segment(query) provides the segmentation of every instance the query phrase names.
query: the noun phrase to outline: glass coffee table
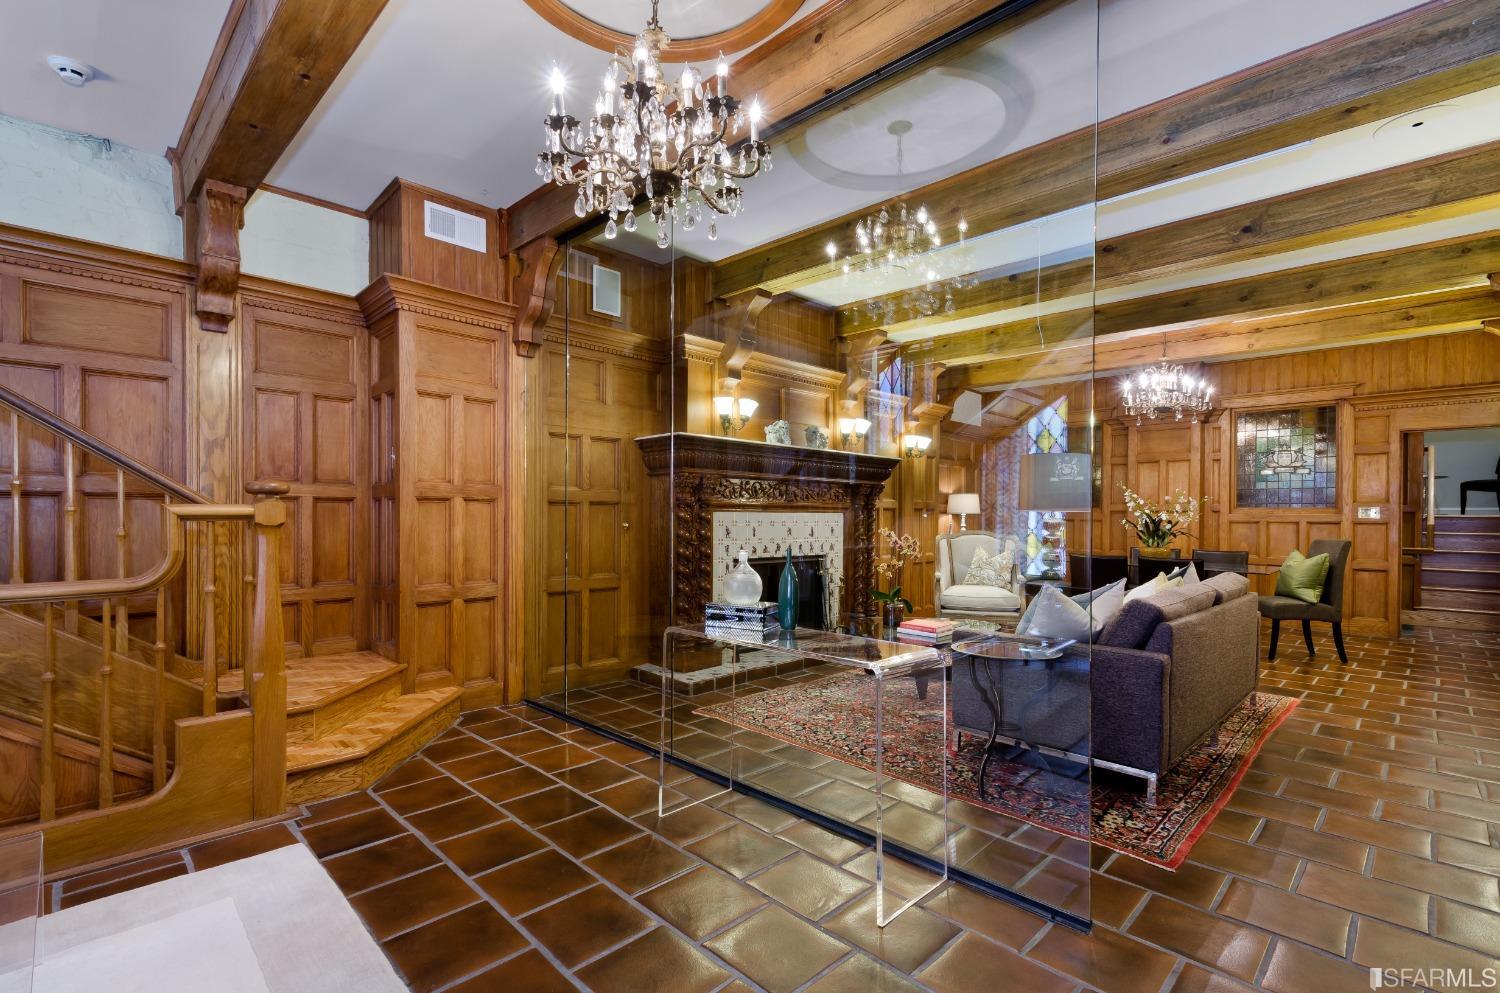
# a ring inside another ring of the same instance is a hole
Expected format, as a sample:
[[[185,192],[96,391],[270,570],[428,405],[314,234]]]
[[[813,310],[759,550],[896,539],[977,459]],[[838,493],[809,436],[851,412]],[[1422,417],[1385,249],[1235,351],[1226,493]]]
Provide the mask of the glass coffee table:
[[[737,785],[873,836],[874,917],[881,928],[943,884],[949,876],[948,761],[949,712],[945,674],[951,658],[950,650],[874,637],[801,628],[769,637],[718,631],[694,624],[670,627],[664,632],[661,662],[658,813],[663,817],[734,791]],[[728,784],[724,790],[678,800],[672,785],[673,758],[712,770]],[[820,782],[813,772],[778,764],[773,753],[789,749],[838,756],[847,777]],[[903,872],[887,860],[888,840],[919,857],[929,874]],[[712,706],[697,705],[677,689],[711,680]],[[718,734],[702,732],[705,710]],[[892,777],[891,761],[899,761],[906,776]],[[914,784],[911,768],[922,769],[922,787]],[[772,673],[750,682],[747,673]],[[810,717],[799,723],[796,713],[803,711]]]

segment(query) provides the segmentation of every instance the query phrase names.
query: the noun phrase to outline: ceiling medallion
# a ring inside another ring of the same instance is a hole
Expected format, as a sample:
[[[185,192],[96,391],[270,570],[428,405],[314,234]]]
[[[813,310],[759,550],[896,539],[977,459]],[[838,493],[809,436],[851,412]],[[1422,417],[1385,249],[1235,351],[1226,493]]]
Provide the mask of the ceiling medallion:
[[[669,40],[658,19],[658,0],[653,0],[651,18],[629,55],[619,50],[610,60],[587,126],[565,112],[566,81],[558,68],[552,70],[553,103],[545,122],[545,146],[537,158],[536,173],[560,186],[577,185],[574,214],[608,213],[605,236],[614,239],[620,227],[635,231],[634,201],[643,195],[658,229],[657,246],[667,248],[674,223],[692,231],[709,208],[709,239],[717,238],[717,215],[734,216],[743,208],[743,191],[736,183],[771,168],[770,146],[759,137],[760,106],[754,102],[747,116],[739,101],[728,93],[728,64],[720,55],[712,85],[706,85],[697,69],[685,66],[675,84],[668,81],[661,65],[661,51]],[[748,115],[749,139],[731,148],[731,136],[744,128]]]
[[[1165,361],[1122,379],[1123,405],[1127,416],[1133,416],[1139,426],[1143,417],[1153,419],[1170,414],[1178,421],[1186,414],[1194,419],[1211,409],[1212,387],[1202,378],[1193,378],[1181,365],[1170,365]]]
[[[979,275],[970,271],[964,246],[968,224],[960,217],[950,251],[937,253],[946,244],[941,229],[925,204],[914,206],[899,201],[858,219],[853,226],[853,246],[849,254],[842,254],[839,245],[831,239],[824,248],[829,260],[845,275],[873,275],[889,277],[915,276],[921,284],[902,292],[865,299],[862,304],[871,320],[888,323],[955,311],[954,291],[974,285]],[[902,174],[904,154],[903,139],[913,129],[910,120],[895,120],[886,129],[897,139],[897,176]]]

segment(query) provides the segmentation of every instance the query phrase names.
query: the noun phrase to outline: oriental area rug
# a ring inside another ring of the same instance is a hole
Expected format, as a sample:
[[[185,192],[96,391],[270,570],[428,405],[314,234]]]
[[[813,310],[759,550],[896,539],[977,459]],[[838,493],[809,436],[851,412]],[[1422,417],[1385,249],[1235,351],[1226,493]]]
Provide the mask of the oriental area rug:
[[[983,796],[977,786],[986,740],[967,731],[957,752],[945,746],[934,694],[920,701],[913,681],[903,680],[885,684],[881,724],[885,744],[884,775],[935,792],[941,790],[941,761],[947,764],[950,797],[1056,832],[1090,841],[1164,868],[1176,869],[1222,808],[1268,737],[1296,707],[1297,699],[1266,693],[1253,693],[1228,719],[1159,780],[1157,804],[1147,804],[1142,780],[1094,771],[1092,784],[1079,764],[1044,760],[998,743],[986,770]],[[698,713],[873,772],[876,755],[874,680],[860,674],[844,674],[781,687],[698,708]]]

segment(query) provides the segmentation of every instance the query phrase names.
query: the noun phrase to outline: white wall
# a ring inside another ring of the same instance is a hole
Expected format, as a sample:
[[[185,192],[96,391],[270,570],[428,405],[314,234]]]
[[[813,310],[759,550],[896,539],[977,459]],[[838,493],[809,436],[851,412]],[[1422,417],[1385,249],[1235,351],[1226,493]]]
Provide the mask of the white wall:
[[[354,296],[369,284],[369,224],[363,217],[341,212],[263,190],[253,194],[245,209],[245,222],[240,236],[241,272]]]
[[[125,145],[0,114],[0,222],[173,258],[184,256],[182,224],[174,209],[171,166],[163,155],[151,155]],[[364,218],[260,190],[248,202],[241,238],[242,272],[348,295],[356,294],[368,284],[368,224]]]
[[[1439,513],[1455,514],[1459,512],[1459,493],[1461,481],[1494,478],[1497,460],[1500,456],[1500,427],[1496,428],[1427,433],[1423,441],[1436,450],[1437,472],[1449,478],[1436,481]],[[1495,493],[1470,493],[1468,513],[1496,514]]]
[[[183,251],[181,223],[174,211],[171,168],[163,155],[152,155],[108,140],[66,131],[0,114],[0,221],[11,224],[180,259]]]

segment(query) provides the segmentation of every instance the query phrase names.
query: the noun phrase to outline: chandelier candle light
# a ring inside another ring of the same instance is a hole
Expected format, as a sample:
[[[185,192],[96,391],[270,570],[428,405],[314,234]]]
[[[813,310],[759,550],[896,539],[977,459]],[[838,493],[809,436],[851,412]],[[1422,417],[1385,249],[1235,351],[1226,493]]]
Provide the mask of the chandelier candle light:
[[[746,111],[728,91],[728,63],[720,56],[712,83],[706,83],[698,69],[686,65],[673,81],[661,67],[661,52],[670,40],[658,21],[657,0],[653,0],[651,17],[629,56],[617,51],[609,63],[587,125],[565,112],[566,79],[556,66],[551,75],[552,106],[545,120],[544,149],[537,157],[536,173],[560,186],[577,185],[574,214],[608,213],[605,236],[613,239],[620,228],[635,231],[634,201],[643,196],[658,227],[657,246],[668,247],[674,223],[692,231],[708,209],[710,240],[717,237],[717,217],[738,215],[744,202],[739,182],[771,168],[770,147],[758,134],[762,112],[757,100]],[[749,139],[736,145],[733,136],[744,129],[748,117]]]
[[[1143,417],[1151,419],[1170,414],[1179,421],[1187,414],[1194,419],[1211,409],[1213,389],[1205,379],[1192,377],[1181,365],[1170,365],[1163,361],[1122,380],[1123,405],[1127,416],[1133,416],[1139,426]]]

